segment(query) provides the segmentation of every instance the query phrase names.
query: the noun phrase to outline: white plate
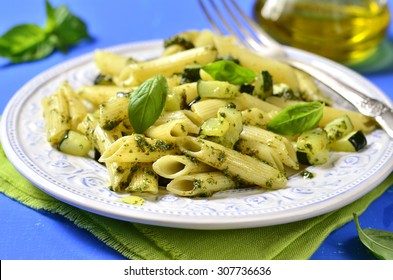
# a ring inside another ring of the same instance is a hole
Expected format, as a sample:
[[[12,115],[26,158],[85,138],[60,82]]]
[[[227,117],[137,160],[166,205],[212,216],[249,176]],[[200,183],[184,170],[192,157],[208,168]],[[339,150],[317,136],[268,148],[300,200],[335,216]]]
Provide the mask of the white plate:
[[[173,227],[199,229],[226,229],[265,226],[296,221],[320,215],[344,206],[354,201],[374,188],[388,176],[393,166],[393,142],[384,131],[378,130],[367,136],[368,147],[359,153],[334,153],[329,163],[323,166],[307,168],[316,175],[314,179],[305,179],[298,175],[290,177],[287,188],[275,191],[266,191],[259,189],[232,190],[218,193],[209,198],[182,198],[166,193],[148,197],[143,205],[138,206],[117,202],[121,195],[109,191],[106,185],[108,176],[105,168],[93,160],[62,154],[48,144],[45,139],[44,126],[40,103],[43,97],[52,93],[62,81],[67,80],[74,87],[92,83],[98,72],[93,63],[91,53],[59,65],[39,75],[28,83],[17,92],[7,106],[2,117],[1,140],[5,151],[12,164],[35,185],[53,197],[82,209],[113,218],[134,222]],[[352,71],[328,60],[298,50],[288,49],[289,55],[312,63],[317,63],[371,96],[389,103],[389,99],[370,83]],[[110,50],[142,59],[146,59],[159,55],[162,50],[162,41],[154,41],[129,44],[115,47]]]

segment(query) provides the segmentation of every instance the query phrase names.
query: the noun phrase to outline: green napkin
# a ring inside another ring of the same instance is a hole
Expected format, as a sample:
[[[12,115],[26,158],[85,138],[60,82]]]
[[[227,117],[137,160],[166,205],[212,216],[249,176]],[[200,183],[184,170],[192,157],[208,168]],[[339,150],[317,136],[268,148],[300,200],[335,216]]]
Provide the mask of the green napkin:
[[[330,233],[351,220],[353,211],[360,214],[367,208],[370,203],[384,192],[393,182],[393,173],[382,184],[355,202],[343,208],[321,216],[302,221],[281,225],[248,229],[207,231],[169,228],[131,223],[100,216],[71,206],[55,199],[36,188],[17,171],[7,159],[0,144],[0,191],[26,205],[35,209],[42,209],[65,216],[79,227],[86,229],[99,239],[128,258],[133,259],[161,260],[166,259],[202,260],[225,259],[308,259]]]

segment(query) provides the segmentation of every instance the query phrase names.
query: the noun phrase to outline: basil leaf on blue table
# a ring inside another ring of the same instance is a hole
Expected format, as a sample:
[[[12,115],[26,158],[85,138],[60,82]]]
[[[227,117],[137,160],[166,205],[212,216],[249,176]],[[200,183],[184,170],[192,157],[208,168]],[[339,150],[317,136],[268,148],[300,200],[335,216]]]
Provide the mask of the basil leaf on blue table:
[[[382,230],[378,230],[369,228],[363,229],[360,226],[357,214],[353,213],[354,219],[360,240],[377,258],[382,259],[393,260],[393,232],[386,231]]]

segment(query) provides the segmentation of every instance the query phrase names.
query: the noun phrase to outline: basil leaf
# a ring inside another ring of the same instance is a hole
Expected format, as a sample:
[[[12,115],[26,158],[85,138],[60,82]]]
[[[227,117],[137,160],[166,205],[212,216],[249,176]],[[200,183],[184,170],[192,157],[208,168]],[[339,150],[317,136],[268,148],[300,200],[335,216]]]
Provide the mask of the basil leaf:
[[[48,0],[45,0],[46,14],[46,20],[45,31],[48,33],[52,33],[55,28],[56,24],[55,15],[55,11],[54,7],[50,4]]]
[[[358,218],[357,214],[353,213],[354,219],[360,240],[377,258],[382,259],[393,260],[393,232],[371,229],[372,228],[365,229],[361,229]]]
[[[57,48],[65,52],[70,45],[76,44],[79,40],[84,39],[89,37],[86,26],[82,20],[72,14],[67,7],[63,6],[55,9],[50,4],[48,0],[46,0],[46,24],[44,28],[34,24],[28,24],[18,25],[12,28],[0,37],[0,56],[9,58],[13,63],[31,61],[41,59],[51,54]]]
[[[14,27],[8,31],[2,36],[0,38],[0,56],[6,57],[10,59],[11,61],[16,62],[28,60],[34,60],[39,59],[46,56],[52,52],[54,48],[50,42],[46,33],[42,28],[36,25],[32,24],[26,24],[20,25]]]
[[[136,133],[142,133],[156,121],[160,115],[164,107],[166,98],[168,91],[168,87],[166,78],[163,75],[159,74],[142,83],[131,95],[128,108],[128,115],[130,122],[134,129]]]
[[[269,122],[267,128],[271,131],[284,135],[294,135],[315,128],[318,124],[323,115],[324,104],[318,102],[310,102],[306,103],[301,103],[289,106],[285,108]]]
[[[255,72],[239,65],[232,61],[228,60],[220,60],[202,67],[203,70],[205,71],[216,80],[222,81],[226,81],[232,84],[237,85],[241,85],[246,83],[250,83],[256,76]]]
[[[55,9],[47,11],[47,16],[53,17],[54,24],[54,28],[53,33],[58,37],[59,41],[58,47],[62,50],[66,50],[69,45],[73,45],[80,41],[80,40],[89,38],[89,35],[87,31],[87,27],[85,23],[78,17],[72,14],[69,9],[65,6],[61,6]],[[47,24],[51,24],[49,21]]]

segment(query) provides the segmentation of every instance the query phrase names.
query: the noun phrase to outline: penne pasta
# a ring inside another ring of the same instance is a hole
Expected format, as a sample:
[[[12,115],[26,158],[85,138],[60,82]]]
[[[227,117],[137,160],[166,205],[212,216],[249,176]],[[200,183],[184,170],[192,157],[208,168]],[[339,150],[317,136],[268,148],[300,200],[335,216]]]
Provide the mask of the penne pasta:
[[[194,158],[183,155],[167,155],[160,158],[153,163],[153,169],[159,176],[170,179],[173,179],[180,176],[203,172],[212,171],[213,169],[212,167],[203,163],[199,161]]]
[[[249,125],[258,127],[266,129],[267,125],[272,118],[272,114],[267,113],[264,111],[258,108],[251,108],[241,111],[242,118],[242,121],[244,125]]]
[[[204,99],[206,100],[202,100],[195,103],[191,106],[191,110],[194,112],[197,117],[203,121],[216,116],[218,109],[225,106],[228,102],[228,100],[216,99]]]
[[[189,134],[189,132],[186,127],[186,121],[178,119],[177,121],[176,119],[157,126],[152,126],[145,131],[144,134],[149,137],[152,138],[161,139],[165,141],[171,142],[175,142],[177,138],[185,136]]]
[[[99,160],[101,162],[153,162],[165,155],[170,154],[174,154],[178,153],[178,151],[173,143],[164,141],[159,139],[152,139],[140,134],[134,134],[122,137],[117,140],[112,144],[104,151]]]
[[[284,137],[280,135],[274,133],[267,130],[252,126],[243,126],[243,129],[240,135],[240,139],[247,140],[251,140],[259,142],[269,146],[275,150],[283,163],[287,166],[292,168],[296,170],[299,169],[299,164],[297,160],[296,152],[292,144]]]
[[[275,105],[260,99],[257,97],[249,94],[243,93],[237,97],[233,100],[230,102],[233,102],[239,110],[244,110],[250,108],[257,108],[266,112],[278,112],[282,110],[283,109]]]
[[[277,189],[285,187],[287,179],[283,173],[267,164],[259,160],[223,146],[213,142],[193,137],[187,136],[182,139],[178,145],[181,151],[185,154],[194,157],[200,161],[205,163],[224,172],[225,174],[246,185],[255,185],[270,189]]]
[[[60,86],[59,90],[62,90],[66,99],[68,103],[68,108],[70,119],[71,129],[77,130],[77,127],[79,124],[85,117],[88,112],[87,108],[86,107],[83,103],[81,98],[78,96],[67,82],[65,82]]]
[[[96,106],[98,106],[103,103],[107,101],[112,97],[113,97],[118,93],[127,93],[132,91],[133,89],[132,88],[128,88],[112,85],[85,85],[87,86],[82,86],[77,89],[76,93],[83,99]]]
[[[101,127],[108,130],[112,129],[124,120],[128,120],[128,107],[130,95],[126,93],[122,93],[115,96],[111,98],[106,102],[100,105],[100,116],[99,123]]]
[[[52,145],[57,145],[60,141],[66,132],[71,129],[71,125],[67,99],[61,89],[57,89],[55,93],[50,96],[46,97],[42,100],[43,112],[43,116],[45,121],[46,137],[48,142]]]
[[[359,130],[365,132],[363,133],[368,133],[376,129],[377,125],[376,121],[372,118],[364,115],[358,112],[349,111],[337,108],[336,108],[325,106],[323,116],[319,124],[321,127],[325,127],[328,123],[335,119],[344,115],[347,115],[350,119],[354,127],[354,130]]]
[[[110,188],[115,191],[119,191],[124,189],[129,183],[128,178],[135,163],[127,162],[105,162],[109,174],[110,182]],[[92,134],[92,141],[95,147],[101,154],[105,152],[114,142],[122,137],[122,134],[120,128],[116,128],[110,131],[102,129],[98,124]]]
[[[110,177],[110,181],[109,185],[110,189],[116,192],[124,191],[128,186],[129,184],[129,177],[135,165],[134,163],[126,162],[107,162],[106,165]]]
[[[205,47],[194,48],[168,56],[158,58],[149,61],[131,64],[124,68],[119,77],[124,86],[137,86],[147,79],[157,74],[161,74],[165,76],[170,76],[176,73],[182,72],[186,65],[194,63],[205,65],[215,60],[217,55],[216,50],[210,46],[203,46]]]
[[[141,192],[154,194],[158,193],[158,176],[153,172],[151,163],[141,163],[137,165],[135,169],[131,176],[131,180],[129,184],[125,189],[126,191],[133,192]]]
[[[237,188],[237,182],[225,175],[221,172],[208,172],[206,173],[201,173],[190,175],[186,175],[178,177],[171,181],[167,186],[167,190],[177,195],[182,196],[190,197],[195,196],[210,196],[214,193],[225,190]]]
[[[236,144],[236,149],[242,153],[251,156],[255,157],[275,168],[284,173],[284,166],[282,161],[276,150],[263,143],[253,140],[248,140],[240,139]]]
[[[157,120],[154,125],[159,125],[176,119],[177,120],[183,120],[185,121],[187,125],[189,130],[193,133],[199,131],[199,127],[202,123],[203,121],[197,115],[197,114],[189,110],[181,110],[177,111],[163,112]]]
[[[94,54],[94,61],[101,73],[111,76],[118,76],[125,66],[129,64],[131,60],[127,57],[110,52],[103,50],[96,50]]]
[[[296,90],[299,88],[299,85],[297,77],[293,68],[288,65],[276,60],[259,55],[251,51],[233,43],[232,41],[227,39],[217,35],[214,39],[216,47],[220,57],[231,57],[239,60],[239,64],[258,73],[264,70],[268,71],[274,78],[275,83],[285,83],[290,87]]]

